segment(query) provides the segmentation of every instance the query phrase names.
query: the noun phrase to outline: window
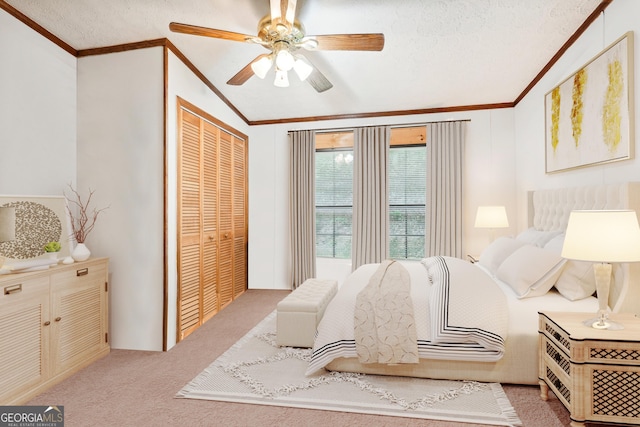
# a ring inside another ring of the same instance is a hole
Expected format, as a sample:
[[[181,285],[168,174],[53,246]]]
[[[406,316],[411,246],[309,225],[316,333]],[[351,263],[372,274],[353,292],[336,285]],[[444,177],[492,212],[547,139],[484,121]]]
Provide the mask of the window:
[[[315,156],[316,164],[316,256],[332,258],[351,258],[352,216],[352,209],[353,193],[352,189],[353,175],[353,149],[327,149],[317,151]]]
[[[425,127],[392,128],[389,158],[389,173],[390,257],[394,259],[419,259],[424,258],[425,234],[426,172]],[[353,131],[316,134],[316,182],[316,257],[351,259],[353,186]]]
[[[390,259],[420,259],[424,257],[425,239],[425,212],[426,190],[426,150],[423,144],[422,146],[391,146],[389,156],[389,219]]]

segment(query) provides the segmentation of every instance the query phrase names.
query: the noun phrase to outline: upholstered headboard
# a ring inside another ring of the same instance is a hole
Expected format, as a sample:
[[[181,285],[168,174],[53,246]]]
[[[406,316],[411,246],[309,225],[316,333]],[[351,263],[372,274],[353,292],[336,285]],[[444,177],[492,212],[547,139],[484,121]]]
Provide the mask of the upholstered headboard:
[[[606,210],[630,209],[640,213],[640,182],[627,182],[619,184],[611,184],[566,188],[530,191],[528,195],[528,225],[540,230],[549,231],[566,230],[569,215],[572,210]],[[623,278],[612,281],[612,287],[610,291],[609,304],[614,312],[631,312],[640,315],[640,263],[630,263],[617,266],[618,275],[622,274]]]

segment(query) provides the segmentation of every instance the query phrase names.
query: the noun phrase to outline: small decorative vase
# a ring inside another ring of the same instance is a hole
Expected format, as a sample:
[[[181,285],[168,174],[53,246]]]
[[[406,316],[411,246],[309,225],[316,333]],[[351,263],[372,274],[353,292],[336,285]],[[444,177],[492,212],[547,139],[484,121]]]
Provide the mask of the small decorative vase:
[[[78,243],[74,249],[71,254],[72,258],[76,261],[83,261],[89,258],[91,253],[90,252],[90,251],[84,243]]]
[[[58,257],[58,252],[47,252],[48,258],[54,260],[56,260]]]

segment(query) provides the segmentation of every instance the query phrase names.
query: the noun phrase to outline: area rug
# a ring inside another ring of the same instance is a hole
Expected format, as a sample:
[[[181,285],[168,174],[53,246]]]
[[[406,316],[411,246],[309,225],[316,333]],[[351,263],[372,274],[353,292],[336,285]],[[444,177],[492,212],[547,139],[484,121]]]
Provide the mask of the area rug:
[[[303,408],[404,417],[497,425],[518,426],[522,424],[500,384],[468,381],[452,381],[382,376],[324,371],[312,376],[304,376],[311,350],[277,346],[275,342],[276,316],[275,310],[176,394],[177,398],[186,398]]]

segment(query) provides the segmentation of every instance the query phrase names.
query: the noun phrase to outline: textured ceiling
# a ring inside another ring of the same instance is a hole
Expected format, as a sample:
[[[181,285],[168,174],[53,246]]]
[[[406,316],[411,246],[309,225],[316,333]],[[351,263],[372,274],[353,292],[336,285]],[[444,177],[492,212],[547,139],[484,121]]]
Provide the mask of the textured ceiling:
[[[358,33],[384,33],[385,45],[382,52],[318,51],[304,53],[335,86],[321,94],[291,73],[289,89],[273,87],[273,70],[262,80],[254,76],[242,86],[230,86],[225,83],[259,54],[266,52],[260,45],[174,33],[167,28],[172,21],[254,35],[257,31],[257,22],[269,12],[269,0],[36,0],[5,0],[13,7],[77,50],[104,47],[167,37],[249,121],[386,112],[513,102],[598,6],[602,0],[298,0],[297,16],[304,26],[308,35]]]

